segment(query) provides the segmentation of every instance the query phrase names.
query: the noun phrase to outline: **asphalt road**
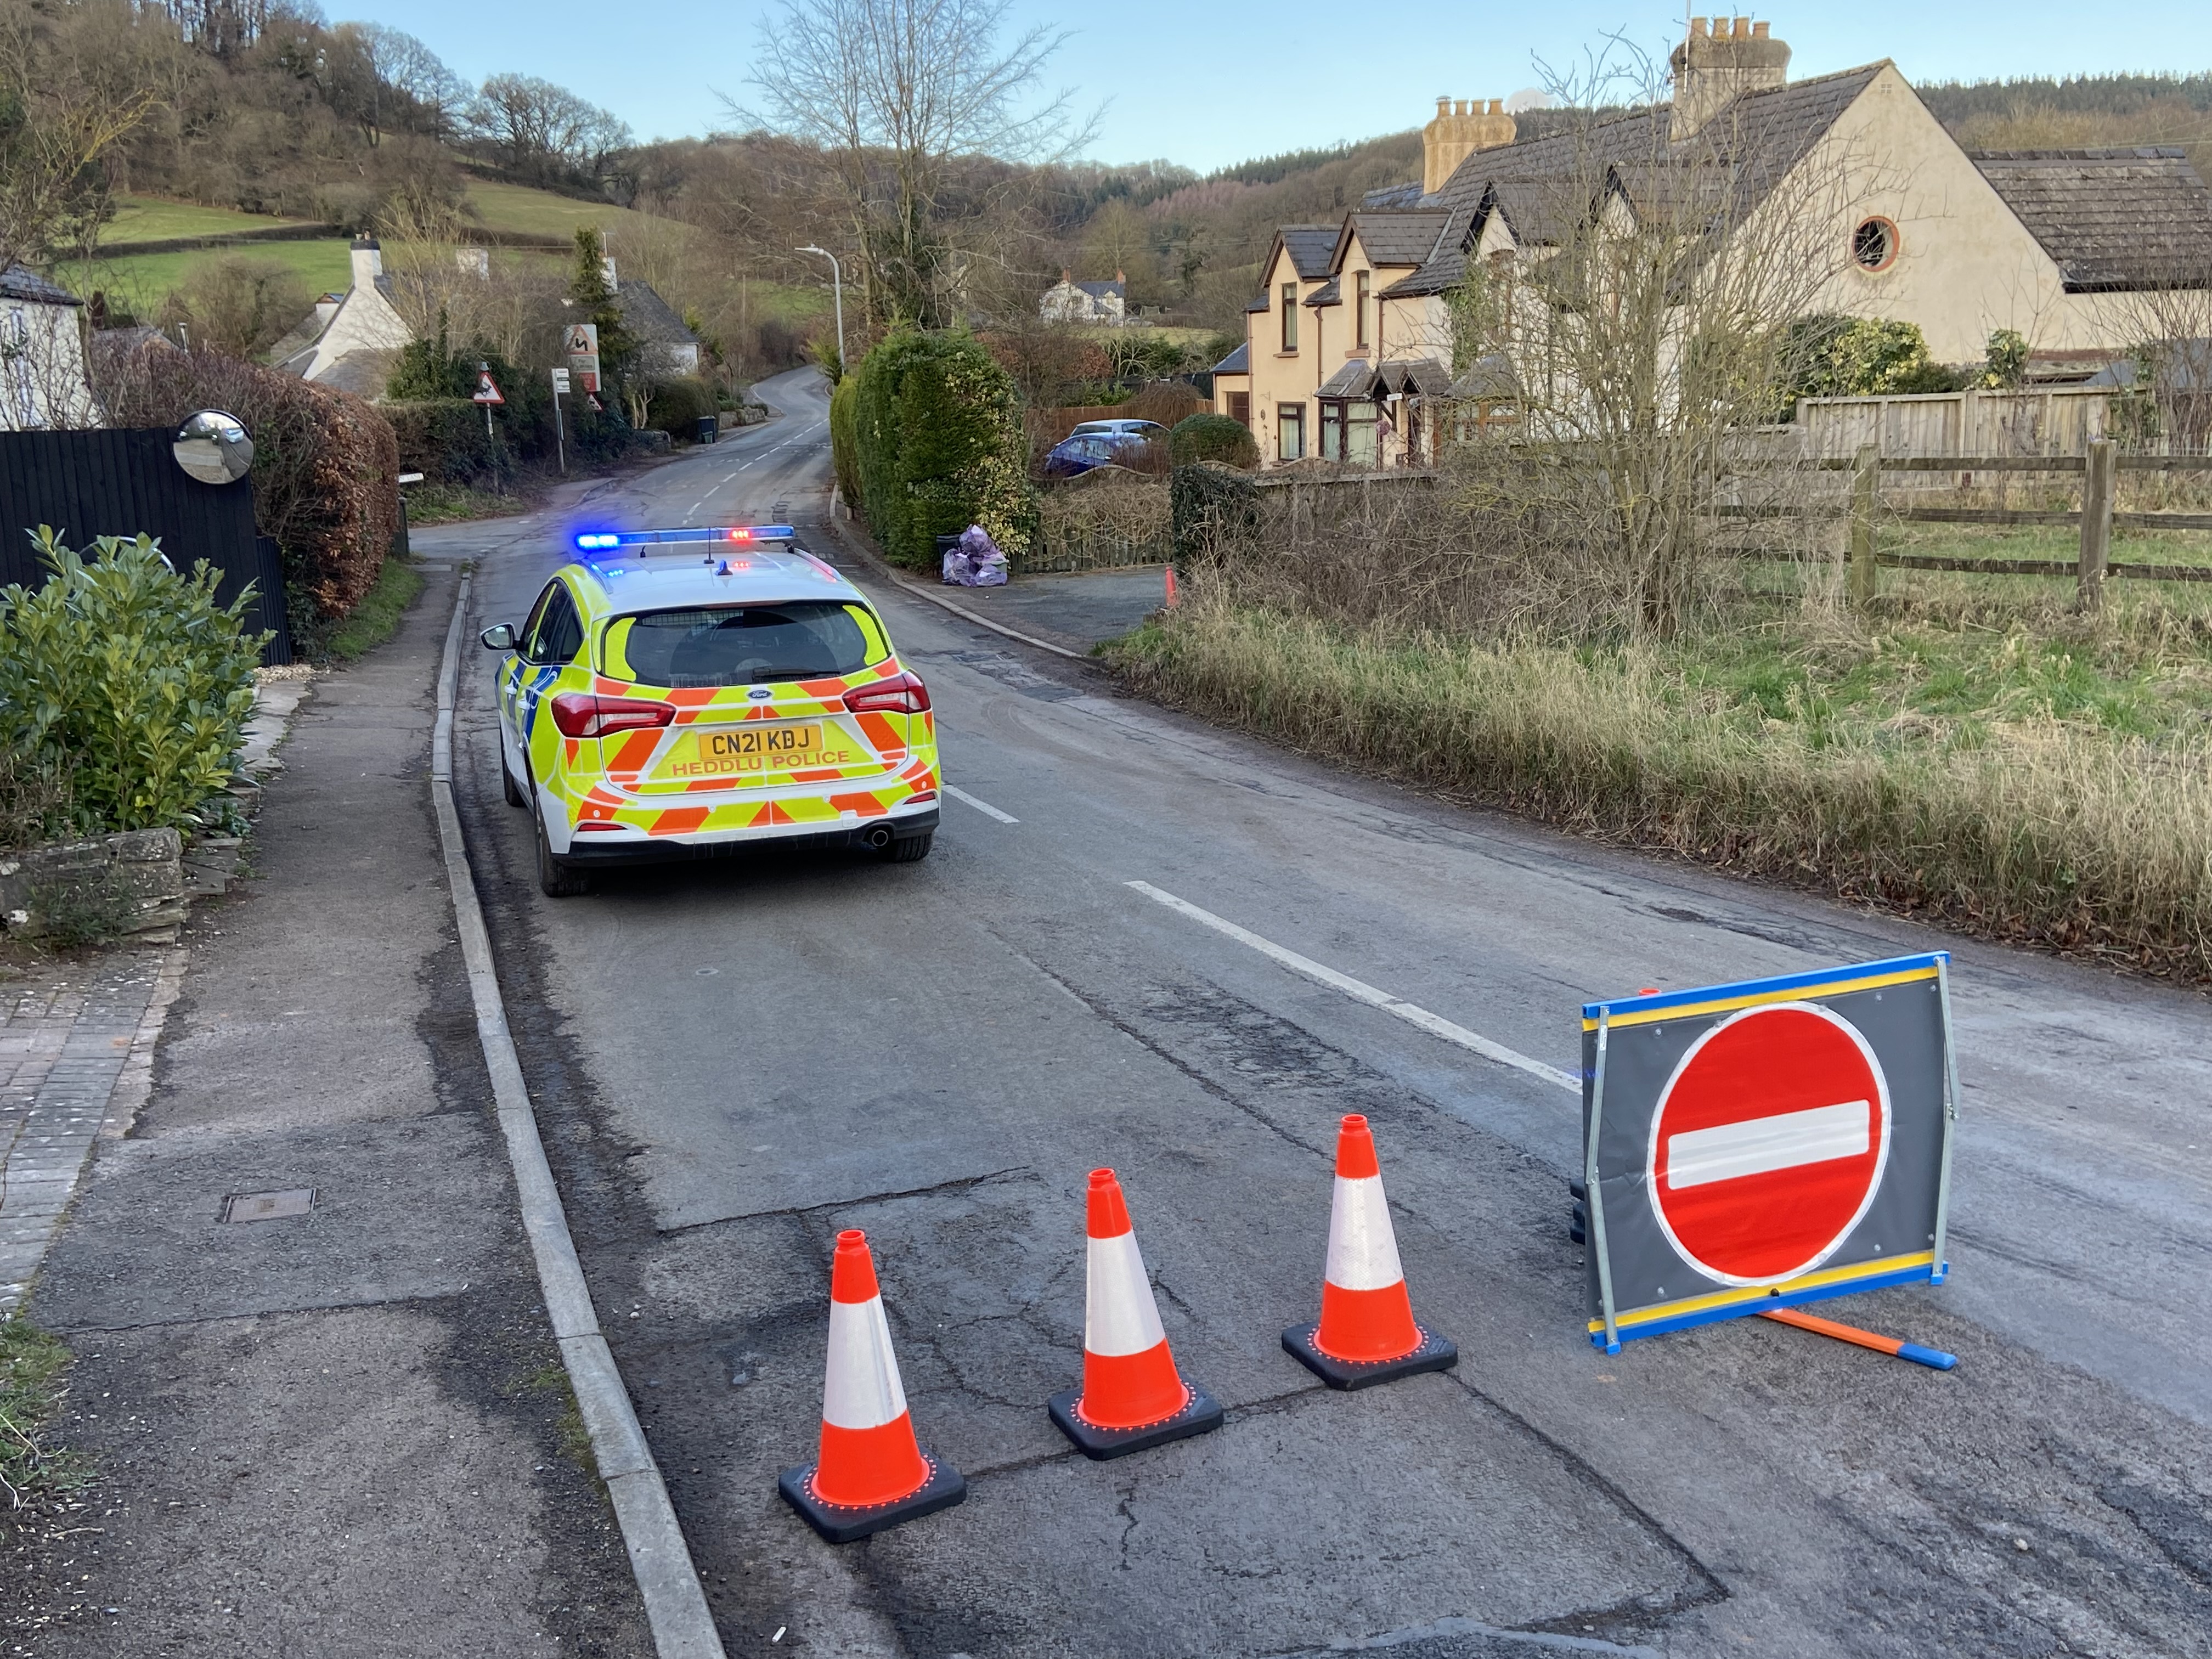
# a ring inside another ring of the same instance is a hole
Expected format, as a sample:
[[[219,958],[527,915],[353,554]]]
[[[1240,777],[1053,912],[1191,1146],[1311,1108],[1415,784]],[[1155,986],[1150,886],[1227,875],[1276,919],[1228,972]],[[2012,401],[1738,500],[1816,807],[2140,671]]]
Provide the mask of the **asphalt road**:
[[[1015,645],[878,582],[825,535],[812,542],[873,591],[936,698],[948,782],[996,811],[951,799],[933,857],[916,866],[795,855],[625,873],[561,902],[535,892],[526,817],[501,805],[488,655],[467,676],[465,810],[524,1053],[595,1291],[705,1576],[732,1651],[950,1656],[1285,1655],[1378,1642],[1435,1658],[1619,1645],[1682,1655],[2212,1653],[2212,1349],[2204,1334],[2212,1140],[2201,1000],[1577,842],[1352,778],[1115,694],[1098,672]],[[1129,885],[1139,881],[1556,1067],[1576,1067],[1585,997],[1725,981],[1950,945],[1966,1109],[1958,1152],[1950,1285],[1859,1297],[1844,1316],[1961,1356],[1947,1376],[1753,1320],[1637,1343],[1610,1360],[1589,1348],[1562,1178],[1579,1160],[1574,1097],[1327,988]],[[854,1224],[872,1237],[918,1428],[970,1481],[964,1506],[842,1550],[821,1544],[775,1497],[775,1472],[811,1456],[820,1386],[830,1239]],[[1119,1169],[1180,1363],[1230,1407],[1222,1432],[1101,1465],[1073,1454],[1042,1409],[1079,1370],[1085,1172]],[[1316,1313],[1337,1115],[1373,1119],[1418,1312],[1461,1346],[1459,1370],[1353,1395],[1331,1395],[1279,1350],[1279,1331]],[[601,495],[587,510],[619,526],[823,515],[828,476],[821,392],[802,374],[763,387],[785,419]],[[473,627],[518,617],[564,552],[551,518],[418,536],[481,559]]]

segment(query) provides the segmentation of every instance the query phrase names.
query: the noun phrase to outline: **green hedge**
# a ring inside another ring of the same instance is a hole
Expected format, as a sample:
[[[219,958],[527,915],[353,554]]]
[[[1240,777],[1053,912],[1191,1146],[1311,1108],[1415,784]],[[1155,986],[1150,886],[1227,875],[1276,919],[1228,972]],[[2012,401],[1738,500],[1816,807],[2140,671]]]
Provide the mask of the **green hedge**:
[[[832,393],[830,408],[830,423],[834,471],[837,483],[848,507],[860,507],[861,501],[855,430],[860,380],[855,374],[841,376]]]
[[[889,336],[872,351],[858,370],[853,427],[860,499],[875,536],[890,556],[911,566],[927,567],[934,558],[935,538],[980,525],[1010,556],[1027,553],[1034,537],[1037,514],[1017,395],[1012,379],[976,340],[963,331],[933,333],[902,330]]]
[[[1188,416],[1173,427],[1170,439],[1171,461],[1177,467],[1210,460],[1243,469],[1257,466],[1259,457],[1256,441],[1251,431],[1242,422],[1224,415],[1203,412]]]
[[[698,419],[717,415],[715,392],[702,380],[690,377],[678,377],[657,386],[651,393],[647,407],[647,426],[688,442],[694,439]]]
[[[420,471],[430,481],[477,488],[501,483],[513,471],[513,459],[507,447],[488,431],[483,410],[468,398],[448,397],[383,404],[379,410],[392,425],[402,471]]]

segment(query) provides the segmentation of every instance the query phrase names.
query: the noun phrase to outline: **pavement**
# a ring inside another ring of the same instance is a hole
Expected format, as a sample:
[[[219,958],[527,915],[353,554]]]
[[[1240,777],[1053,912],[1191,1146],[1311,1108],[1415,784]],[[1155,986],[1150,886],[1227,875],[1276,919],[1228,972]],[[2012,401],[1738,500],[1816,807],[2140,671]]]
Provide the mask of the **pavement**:
[[[501,804],[488,654],[464,665],[455,785],[523,1058],[585,1266],[655,1449],[730,1650],[999,1657],[1307,1654],[1382,1644],[1427,1659],[1575,1650],[1771,1656],[2212,1652],[2212,1350],[2203,1318],[2212,1162],[2201,998],[1647,859],[1365,781],[1121,696],[1100,669],[1020,646],[903,591],[828,524],[819,389],[793,376],[774,389],[791,429],[773,456],[690,455],[591,503],[617,527],[790,516],[872,593],[935,697],[952,799],[927,863],[777,854],[615,874],[566,902],[537,893],[526,816]],[[1754,1320],[1593,1352],[1564,1185],[1580,1153],[1572,1097],[1332,988],[1129,885],[1138,881],[1558,1068],[1577,1066],[1582,1000],[1951,947],[1964,1088],[1949,1285],[1862,1295],[1843,1316],[1961,1356],[1942,1375]],[[870,1231],[917,1427],[970,1484],[962,1507],[842,1550],[823,1546],[775,1497],[775,1473],[807,1457],[817,1429],[830,1241],[852,1224]],[[1179,1362],[1230,1408],[1221,1432],[1103,1465],[1074,1455],[1042,1408],[1080,1369],[1084,1177],[1102,1163],[1120,1170]],[[1327,1224],[1332,1126],[1346,1109],[1374,1121],[1417,1311],[1460,1345],[1459,1369],[1350,1396],[1329,1394],[1279,1350],[1279,1331],[1313,1316]],[[565,552],[561,521],[441,532],[439,547],[479,560],[471,629],[520,617]],[[1054,626],[1033,586],[996,602]]]
[[[90,1510],[0,1559],[0,1653],[237,1659],[248,1656],[643,1656],[652,1651],[623,1544],[586,1457],[520,1222],[459,960],[425,787],[435,666],[459,578],[437,571],[392,645],[318,681],[295,719],[283,773],[267,786],[252,847],[252,879],[191,911],[183,976],[135,1123],[94,1143],[86,1181],[33,1286],[27,1312],[75,1349],[69,1410],[49,1437],[98,1462]],[[108,1022],[72,1028],[125,1053],[139,1016],[122,1006]],[[70,1063],[65,1054],[36,1085],[42,1099]]]

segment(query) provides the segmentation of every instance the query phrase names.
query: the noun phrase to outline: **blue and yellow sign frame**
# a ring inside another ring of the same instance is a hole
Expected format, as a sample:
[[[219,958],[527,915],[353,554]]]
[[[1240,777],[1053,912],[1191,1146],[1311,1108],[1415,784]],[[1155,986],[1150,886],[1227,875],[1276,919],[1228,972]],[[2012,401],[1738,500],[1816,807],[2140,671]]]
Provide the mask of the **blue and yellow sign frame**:
[[[1589,1003],[1583,1007],[1584,1182],[1588,1206],[1589,1331],[1593,1346],[1616,1354],[1624,1341],[1886,1286],[1945,1280],[1950,1176],[1959,1100],[1948,983],[1949,953],[1940,951],[1790,975]],[[1850,1023],[1877,1058],[1891,1094],[1893,1146],[1866,1212],[1818,1268],[1777,1283],[1725,1285],[1689,1261],[1667,1236],[1648,1177],[1646,1152],[1668,1077],[1691,1047],[1719,1024],[1750,1008],[1806,1004]]]

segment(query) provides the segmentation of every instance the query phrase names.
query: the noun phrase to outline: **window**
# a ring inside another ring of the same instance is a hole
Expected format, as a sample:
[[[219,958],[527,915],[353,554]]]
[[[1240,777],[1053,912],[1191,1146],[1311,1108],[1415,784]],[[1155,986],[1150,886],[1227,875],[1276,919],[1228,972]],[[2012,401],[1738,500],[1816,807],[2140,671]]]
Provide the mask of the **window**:
[[[582,626],[573,599],[564,585],[557,581],[550,586],[537,608],[526,636],[525,655],[534,664],[566,664],[574,660],[583,643]]]
[[[1298,349],[1297,283],[1294,281],[1281,284],[1281,350],[1285,353],[1294,353]]]
[[[1355,281],[1355,302],[1354,320],[1355,348],[1364,349],[1370,344],[1369,324],[1370,273],[1364,270],[1357,274]]]
[[[1371,468],[1377,465],[1376,406],[1371,400],[1349,401],[1345,406],[1345,441],[1343,459],[1351,465]]]
[[[1250,396],[1249,392],[1231,392],[1227,394],[1228,416],[1249,428],[1251,424]]]
[[[1852,232],[1851,252],[1854,263],[1869,274],[1887,270],[1893,264],[1900,250],[1901,241],[1896,224],[1887,217],[1875,216],[1863,221]]]
[[[1327,460],[1340,461],[1344,459],[1344,405],[1341,401],[1331,399],[1321,402],[1318,457]]]
[[[633,618],[617,644],[634,679],[641,684],[672,689],[738,685],[845,676],[867,665],[872,655],[869,633],[860,624],[858,607],[830,602],[795,602],[650,612]]]
[[[1279,460],[1288,461],[1301,459],[1304,455],[1304,409],[1302,404],[1278,404],[1277,414]]]

